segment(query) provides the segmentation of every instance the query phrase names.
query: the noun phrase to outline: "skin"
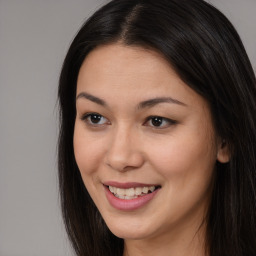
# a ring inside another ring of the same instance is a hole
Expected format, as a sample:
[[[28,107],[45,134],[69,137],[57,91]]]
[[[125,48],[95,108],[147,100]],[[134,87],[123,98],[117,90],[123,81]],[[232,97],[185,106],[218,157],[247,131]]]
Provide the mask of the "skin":
[[[216,161],[227,162],[229,158],[227,149],[222,145],[221,140],[214,132],[211,115],[207,102],[183,82],[164,58],[155,51],[132,46],[126,46],[118,42],[109,45],[101,46],[93,50],[86,58],[80,70],[77,85],[77,99],[76,103],[77,113],[74,134],[74,147],[75,157],[85,185],[110,230],[117,236],[123,238],[125,242],[124,256],[155,255],[172,255],[179,256],[204,255],[205,217],[209,203]],[[108,181],[127,182],[137,182],[162,186],[153,199],[141,208],[131,211],[118,210],[111,206],[106,197],[103,184]],[[137,107],[141,102],[158,97],[162,98],[170,97],[175,100],[171,102],[164,102],[140,108]],[[159,116],[175,121],[162,120],[161,126],[155,126],[148,117]],[[99,115],[99,124],[92,123],[91,117],[84,118],[85,114],[93,112]],[[95,98],[88,97],[88,94],[104,101],[104,106],[99,102],[95,102]],[[80,93],[86,93],[86,98]]]

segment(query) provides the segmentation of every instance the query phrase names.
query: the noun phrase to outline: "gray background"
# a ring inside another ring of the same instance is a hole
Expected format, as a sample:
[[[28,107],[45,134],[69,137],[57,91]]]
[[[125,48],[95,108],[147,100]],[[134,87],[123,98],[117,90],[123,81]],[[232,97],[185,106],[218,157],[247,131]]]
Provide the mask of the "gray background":
[[[57,110],[56,106],[57,82],[62,62],[71,40],[85,19],[106,1],[98,0],[0,0],[0,256],[72,256],[60,215],[58,198],[56,152],[57,130]],[[226,14],[234,24],[241,36],[253,65],[256,71],[256,0],[211,0],[211,2]]]

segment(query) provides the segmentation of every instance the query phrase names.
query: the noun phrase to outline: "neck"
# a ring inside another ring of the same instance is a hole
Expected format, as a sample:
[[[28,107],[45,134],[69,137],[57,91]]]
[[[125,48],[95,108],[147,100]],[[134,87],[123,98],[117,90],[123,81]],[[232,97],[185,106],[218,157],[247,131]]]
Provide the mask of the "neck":
[[[123,256],[153,256],[157,255],[166,256],[173,256],[171,255],[180,256],[206,256],[205,249],[206,224],[202,224],[193,232],[189,232],[190,228],[186,230],[188,232],[182,232],[176,231],[171,234],[170,233],[155,237],[139,240],[125,240],[125,247]]]

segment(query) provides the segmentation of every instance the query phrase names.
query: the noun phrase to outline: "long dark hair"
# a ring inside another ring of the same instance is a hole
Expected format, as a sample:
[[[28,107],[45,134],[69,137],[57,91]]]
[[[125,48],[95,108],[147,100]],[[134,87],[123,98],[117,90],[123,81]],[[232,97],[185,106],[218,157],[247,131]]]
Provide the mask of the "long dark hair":
[[[85,22],[73,41],[69,49],[63,65],[59,83],[60,124],[59,145],[59,180],[62,210],[66,229],[74,249],[79,256],[85,255],[92,256],[117,256],[123,253],[123,240],[114,236],[107,227],[89,195],[84,185],[74,158],[73,141],[74,124],[76,114],[75,101],[77,77],[81,65],[88,53],[98,46],[119,41],[126,45],[134,45],[151,48],[161,53],[168,61],[183,81],[208,101],[217,134],[225,140],[231,152],[231,158],[229,163],[225,164],[216,163],[216,171],[212,198],[207,217],[207,224],[206,251],[209,256],[251,256],[256,254],[256,156],[255,152],[256,142],[256,82],[254,73],[242,43],[239,36],[234,28],[224,15],[211,5],[201,0],[113,0],[104,6]]]

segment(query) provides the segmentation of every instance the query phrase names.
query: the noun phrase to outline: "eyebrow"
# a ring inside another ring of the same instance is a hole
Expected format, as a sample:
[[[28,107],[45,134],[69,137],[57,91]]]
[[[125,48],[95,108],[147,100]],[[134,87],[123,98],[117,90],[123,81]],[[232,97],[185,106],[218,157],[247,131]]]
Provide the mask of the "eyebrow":
[[[138,104],[137,109],[150,108],[158,104],[163,103],[170,103],[179,105],[183,106],[187,106],[186,104],[176,99],[169,97],[157,97],[155,98],[149,99],[141,102]],[[106,107],[108,106],[106,102],[104,100],[90,94],[85,92],[82,92],[77,95],[76,100],[80,99],[81,98],[87,99],[99,105]]]
[[[89,100],[93,102],[102,106],[107,106],[106,102],[103,100],[97,97],[87,93],[83,92],[82,92],[78,94],[76,98],[76,100],[81,99],[79,98],[84,98]]]
[[[159,97],[155,98],[143,101],[144,102],[139,103],[138,108],[138,109],[149,108],[150,108],[158,104],[163,103],[168,103],[177,104],[183,106],[187,106],[186,104],[176,99],[169,97]]]

